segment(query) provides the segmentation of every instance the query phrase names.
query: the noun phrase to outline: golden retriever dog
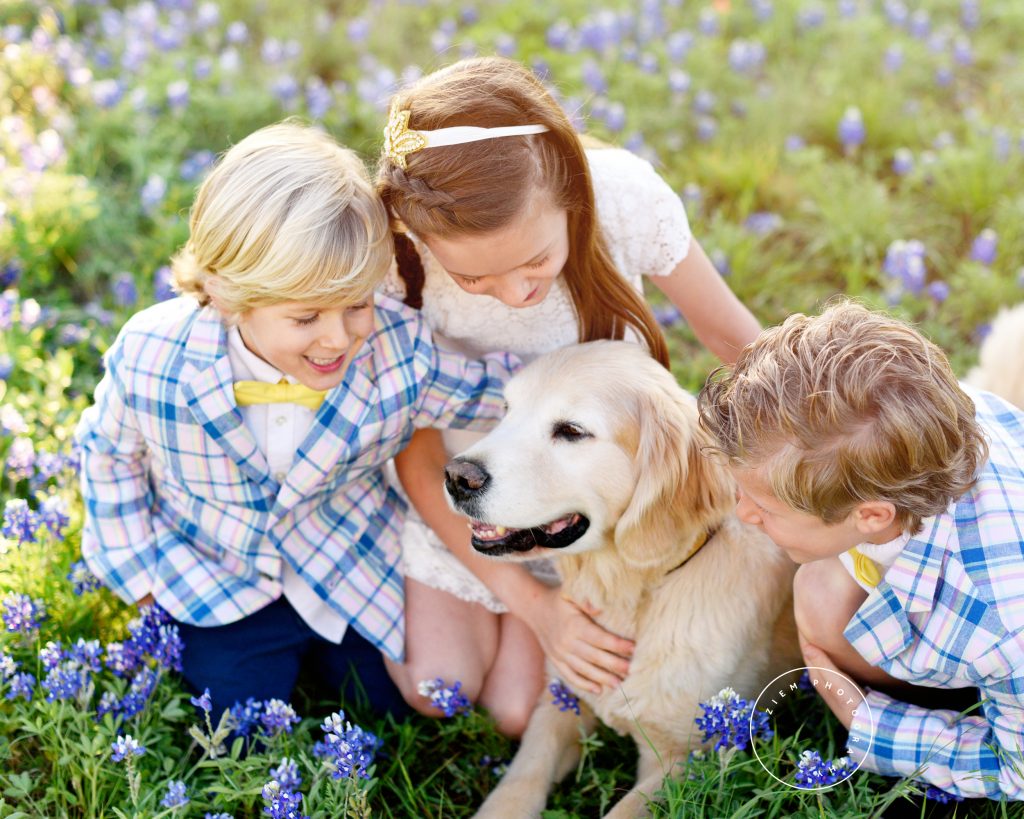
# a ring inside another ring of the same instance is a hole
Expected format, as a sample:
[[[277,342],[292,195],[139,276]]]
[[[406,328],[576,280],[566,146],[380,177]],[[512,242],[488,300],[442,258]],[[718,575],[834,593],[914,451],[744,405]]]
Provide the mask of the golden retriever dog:
[[[765,535],[735,519],[735,489],[722,463],[704,452],[710,438],[698,427],[695,400],[635,343],[603,341],[558,350],[525,367],[507,386],[508,414],[490,434],[446,465],[446,488],[453,508],[470,518],[474,547],[482,553],[508,560],[555,557],[566,596],[599,609],[599,624],[636,642],[629,674],[620,687],[595,694],[578,691],[585,731],[593,730],[595,718],[636,740],[639,751],[637,783],[607,816],[640,817],[665,776],[702,742],[694,720],[702,713],[698,706],[727,686],[752,699],[776,674],[802,665],[792,618],[791,589],[795,566]],[[506,774],[476,815],[493,819],[540,816],[550,787],[577,764],[581,719],[554,706],[546,691],[533,713],[519,749]]]
[[[981,346],[978,366],[971,370],[965,380],[974,386],[997,394],[1019,407],[1024,408],[1024,342],[1024,303],[1014,307],[1001,310],[992,322],[991,330]]]

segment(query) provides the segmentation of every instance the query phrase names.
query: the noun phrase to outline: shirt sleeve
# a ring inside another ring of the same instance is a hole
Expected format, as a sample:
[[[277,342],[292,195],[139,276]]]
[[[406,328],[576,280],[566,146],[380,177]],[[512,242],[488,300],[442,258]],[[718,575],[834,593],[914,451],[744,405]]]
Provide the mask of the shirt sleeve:
[[[690,227],[682,201],[649,162],[622,149],[599,149],[587,152],[592,172],[598,218],[610,252],[621,273],[630,279],[646,276],[668,276],[688,254],[691,237]]]
[[[436,345],[425,322],[420,321],[415,342],[414,361],[419,389],[414,409],[414,426],[419,427],[449,428],[482,431],[490,430],[504,414],[504,402],[503,393],[505,385],[520,365],[519,359],[510,353],[491,353],[478,360],[470,359],[459,354],[443,350]]]
[[[94,574],[125,602],[133,603],[150,593],[153,587],[152,571],[156,561],[155,537],[151,513],[153,497],[149,475],[146,443],[137,426],[134,414],[126,401],[122,372],[125,365],[124,338],[122,334],[108,353],[105,374],[96,389],[94,404],[83,413],[74,435],[81,448],[81,485],[85,509],[81,546],[83,558]]]
[[[898,701],[877,691],[869,691],[866,698],[875,735],[871,744],[862,738],[850,744],[850,756],[866,769],[883,775],[912,777],[964,798],[1024,799],[1024,675],[1001,684],[980,689],[983,702],[980,708],[964,715],[950,710],[931,710]]]

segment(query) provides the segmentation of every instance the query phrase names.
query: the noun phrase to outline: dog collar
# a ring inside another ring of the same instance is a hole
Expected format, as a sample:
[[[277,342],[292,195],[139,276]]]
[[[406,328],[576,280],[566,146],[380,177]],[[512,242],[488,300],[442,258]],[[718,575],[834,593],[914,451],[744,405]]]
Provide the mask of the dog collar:
[[[682,562],[666,572],[666,575],[674,572],[681,568],[698,552],[705,546],[710,539],[712,539],[717,532],[717,529],[703,531],[698,537],[691,551]]]

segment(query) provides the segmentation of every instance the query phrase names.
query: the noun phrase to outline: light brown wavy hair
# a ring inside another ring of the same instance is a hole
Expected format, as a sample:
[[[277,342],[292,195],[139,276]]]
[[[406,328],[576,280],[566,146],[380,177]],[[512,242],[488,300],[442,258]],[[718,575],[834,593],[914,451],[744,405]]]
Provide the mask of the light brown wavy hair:
[[[988,451],[971,399],[962,391],[943,351],[907,324],[843,299],[830,305],[820,316],[792,315],[780,326],[766,330],[742,352],[734,366],[714,371],[698,397],[701,424],[717,439],[717,451],[739,468],[762,467],[773,495],[792,508],[814,515],[829,524],[843,521],[860,502],[891,501],[904,531],[917,532],[923,518],[939,513],[971,487]]]
[[[539,135],[517,136],[420,150],[407,156],[405,171],[381,153],[377,178],[378,190],[391,215],[417,236],[448,238],[461,235],[487,233],[504,228],[522,214],[532,192],[538,187],[550,192],[556,206],[567,209],[570,254],[563,273],[579,324],[579,340],[621,339],[627,327],[633,329],[646,344],[653,357],[667,367],[669,359],[665,338],[646,301],[615,268],[597,223],[591,176],[582,143],[562,108],[528,69],[510,59],[492,57],[463,60],[425,77],[395,95],[391,105],[410,112],[409,129],[430,130],[458,126],[492,127],[543,124],[550,130]],[[410,242],[398,240],[399,269],[411,294],[410,303],[416,305],[422,285],[422,269],[409,252]]]
[[[212,288],[226,319],[231,320],[251,308],[290,300],[328,304],[360,301],[370,295],[386,274],[394,254],[388,216],[360,159],[325,133],[292,121],[259,129],[229,149],[201,185],[190,213],[190,237],[172,260],[172,282],[176,291],[208,305]]]

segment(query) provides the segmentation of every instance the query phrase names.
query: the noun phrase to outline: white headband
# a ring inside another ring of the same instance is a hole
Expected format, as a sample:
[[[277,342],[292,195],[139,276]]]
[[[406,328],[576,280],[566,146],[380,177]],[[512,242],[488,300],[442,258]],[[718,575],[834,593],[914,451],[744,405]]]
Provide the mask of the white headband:
[[[486,128],[467,126],[459,126],[427,131],[418,131],[409,129],[408,125],[411,112],[407,109],[400,111],[393,107],[390,113],[388,123],[384,129],[384,153],[393,162],[405,171],[407,156],[425,148],[447,146],[510,136],[537,134],[547,132],[550,128],[540,124]]]

